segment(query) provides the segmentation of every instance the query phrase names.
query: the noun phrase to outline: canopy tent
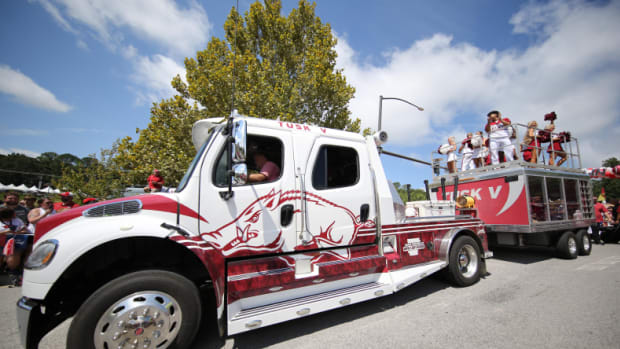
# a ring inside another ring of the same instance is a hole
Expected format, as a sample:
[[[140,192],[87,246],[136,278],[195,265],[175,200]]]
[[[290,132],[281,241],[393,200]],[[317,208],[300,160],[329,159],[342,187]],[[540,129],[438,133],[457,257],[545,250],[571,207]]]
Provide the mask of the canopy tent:
[[[35,186],[31,186],[33,187],[28,188],[28,191],[33,192],[38,192],[39,190],[39,188]]]

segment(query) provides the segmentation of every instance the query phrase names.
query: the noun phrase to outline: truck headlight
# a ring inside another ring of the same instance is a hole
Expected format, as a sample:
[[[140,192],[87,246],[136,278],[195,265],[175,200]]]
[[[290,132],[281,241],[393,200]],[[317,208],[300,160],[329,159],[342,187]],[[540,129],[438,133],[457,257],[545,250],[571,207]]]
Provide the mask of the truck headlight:
[[[36,247],[31,254],[25,263],[24,268],[29,269],[40,269],[45,267],[51,262],[55,255],[56,251],[58,247],[58,240],[51,239],[43,242]]]

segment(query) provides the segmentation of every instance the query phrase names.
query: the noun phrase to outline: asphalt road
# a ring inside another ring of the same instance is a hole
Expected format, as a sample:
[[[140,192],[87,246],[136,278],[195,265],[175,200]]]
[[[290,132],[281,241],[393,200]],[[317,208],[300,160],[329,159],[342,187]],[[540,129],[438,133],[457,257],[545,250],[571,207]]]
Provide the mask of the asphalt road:
[[[570,260],[557,259],[547,250],[525,251],[495,250],[495,258],[488,262],[489,276],[469,288],[456,288],[448,285],[439,277],[430,277],[393,295],[261,329],[222,340],[217,337],[213,321],[207,321],[193,348],[252,348],[257,347],[290,348],[390,348],[447,348],[451,347],[472,348],[620,348],[620,245],[609,245],[602,246],[595,245],[591,256]],[[15,303],[20,295],[20,289],[0,288],[0,348],[18,348],[18,336],[15,321]],[[69,323],[68,320],[44,338],[39,348],[63,348]]]

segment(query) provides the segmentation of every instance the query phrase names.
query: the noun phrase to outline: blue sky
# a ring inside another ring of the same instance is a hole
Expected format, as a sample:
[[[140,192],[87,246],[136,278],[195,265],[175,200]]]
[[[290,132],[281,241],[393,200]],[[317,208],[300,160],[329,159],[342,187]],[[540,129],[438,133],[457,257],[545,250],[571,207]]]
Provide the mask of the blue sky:
[[[558,128],[571,131],[579,138],[585,166],[597,166],[606,158],[620,155],[620,8],[618,1],[388,1],[336,1],[318,0],[316,14],[330,24],[338,40],[338,64],[357,93],[350,106],[354,116],[362,119],[364,126],[376,127],[379,94],[403,98],[425,107],[425,112],[419,112],[403,103],[384,101],[383,123],[392,140],[385,148],[427,160],[430,153],[450,135],[461,137],[468,131],[482,129],[488,110],[498,109],[513,120],[523,123],[535,119],[542,123],[542,116],[553,109],[559,113]],[[151,103],[171,96],[170,79],[178,73],[183,74],[183,59],[203,48],[212,36],[222,37],[224,20],[235,1],[60,0],[0,1],[0,153],[19,152],[34,156],[47,151],[85,156],[108,147],[118,138],[135,135],[135,129],[147,126]],[[389,178],[418,187],[432,174],[427,167],[385,158]],[[283,12],[288,13],[298,2],[283,0]],[[241,11],[249,9],[250,1],[239,0]]]

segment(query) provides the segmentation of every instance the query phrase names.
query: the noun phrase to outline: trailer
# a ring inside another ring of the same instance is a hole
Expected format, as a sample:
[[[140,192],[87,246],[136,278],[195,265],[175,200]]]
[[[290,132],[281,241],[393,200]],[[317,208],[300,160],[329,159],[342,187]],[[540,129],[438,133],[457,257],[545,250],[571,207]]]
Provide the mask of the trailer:
[[[573,137],[571,144],[566,146],[569,158],[565,166],[560,167],[537,163],[527,162],[522,159],[455,173],[441,173],[441,167],[436,165],[433,179],[430,185],[430,196],[432,200],[450,199],[461,197],[467,197],[474,202],[474,208],[461,207],[461,212],[474,215],[485,223],[490,246],[502,246],[521,247],[534,246],[555,247],[561,257],[572,259],[580,255],[589,255],[591,251],[591,239],[587,231],[589,226],[594,223],[593,198],[590,176],[581,167],[577,140]],[[441,164],[442,158],[433,156],[432,160],[434,164]]]

